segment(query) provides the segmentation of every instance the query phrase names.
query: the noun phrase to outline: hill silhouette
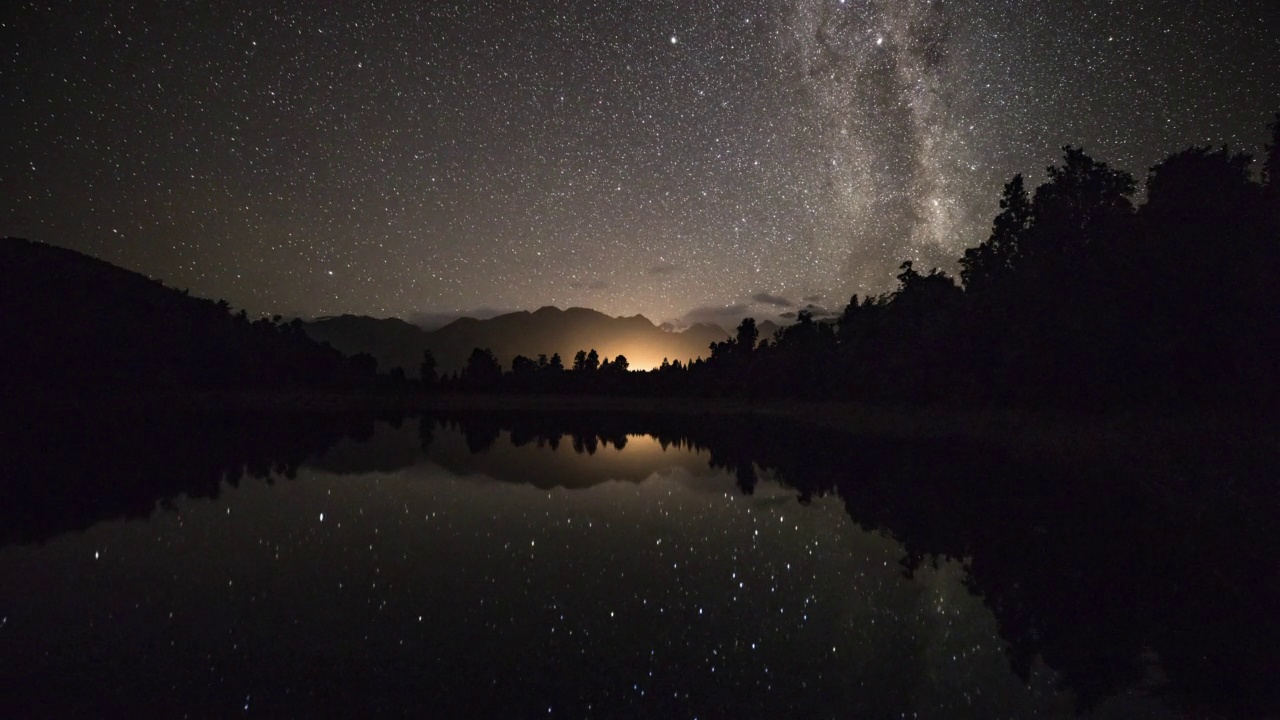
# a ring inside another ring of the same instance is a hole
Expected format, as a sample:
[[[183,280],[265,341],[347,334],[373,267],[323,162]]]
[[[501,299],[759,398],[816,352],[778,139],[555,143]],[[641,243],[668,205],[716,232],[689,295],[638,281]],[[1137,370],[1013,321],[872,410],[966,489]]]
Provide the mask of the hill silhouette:
[[[348,353],[366,352],[375,356],[381,368],[403,367],[409,375],[416,375],[425,350],[431,349],[442,372],[460,371],[474,348],[490,348],[506,368],[517,354],[532,358],[559,353],[566,366],[578,350],[596,349],[601,357],[626,356],[634,370],[658,366],[664,358],[683,361],[708,356],[711,343],[727,340],[729,332],[714,324],[696,324],[678,333],[664,330],[643,316],[613,317],[591,309],[577,307],[564,309],[548,306],[532,312],[519,311],[484,320],[466,317],[429,332],[397,318],[381,319],[352,315],[324,318],[303,325],[309,336]],[[763,331],[772,332],[777,327],[767,322],[762,324]]]
[[[354,383],[374,374],[368,358],[358,362],[306,336],[299,321],[283,325],[279,318],[251,320],[243,310],[233,315],[229,303],[193,297],[147,277],[74,251],[17,238],[0,239],[0,347],[4,348],[5,371],[0,378],[13,391],[67,391],[185,388],[231,389],[334,386]]]
[[[398,318],[376,318],[367,316],[346,314],[323,317],[303,323],[303,330],[314,340],[328,344],[349,355],[364,352],[376,358],[379,368],[385,371],[395,367],[402,367],[408,374],[416,376],[426,348],[425,331],[419,327]]]

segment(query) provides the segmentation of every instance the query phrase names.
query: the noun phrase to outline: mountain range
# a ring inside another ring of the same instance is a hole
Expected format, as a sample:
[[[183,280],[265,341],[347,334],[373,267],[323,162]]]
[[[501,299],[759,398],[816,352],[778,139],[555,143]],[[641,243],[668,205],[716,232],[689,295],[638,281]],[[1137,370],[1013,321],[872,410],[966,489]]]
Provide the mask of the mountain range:
[[[313,338],[347,354],[368,353],[376,357],[381,371],[400,366],[411,376],[416,376],[425,350],[431,350],[442,373],[460,370],[474,348],[490,348],[504,367],[508,367],[517,354],[535,359],[541,354],[559,354],[565,366],[570,366],[577,351],[595,349],[602,359],[625,355],[632,369],[648,369],[659,366],[664,358],[684,362],[708,355],[711,343],[726,340],[731,334],[716,324],[696,324],[677,332],[664,329],[641,315],[614,318],[595,310],[577,307],[564,309],[549,306],[533,311],[514,312],[483,320],[463,317],[431,332],[398,318],[379,319],[365,316],[347,315],[320,318],[306,323],[304,329]],[[759,327],[761,338],[769,338],[778,326],[766,320]]]
[[[675,332],[640,315],[616,318],[591,309],[545,307],[532,312],[514,312],[483,320],[463,317],[431,332],[401,319],[346,315],[280,324],[280,319],[251,318],[243,311],[232,315],[229,304],[194,297],[147,277],[75,251],[16,238],[0,238],[0,347],[5,347],[8,379],[43,386],[143,387],[290,386],[352,381],[346,355],[371,354],[382,372],[398,366],[416,377],[425,350],[432,350],[440,372],[460,371],[474,348],[490,348],[507,369],[515,356],[559,355],[567,368],[577,351],[595,349],[602,360],[624,354],[633,370],[658,367],[664,358],[684,362],[709,355],[709,346],[731,336],[722,326],[702,323]],[[760,338],[769,338],[778,326],[768,320],[759,325]]]

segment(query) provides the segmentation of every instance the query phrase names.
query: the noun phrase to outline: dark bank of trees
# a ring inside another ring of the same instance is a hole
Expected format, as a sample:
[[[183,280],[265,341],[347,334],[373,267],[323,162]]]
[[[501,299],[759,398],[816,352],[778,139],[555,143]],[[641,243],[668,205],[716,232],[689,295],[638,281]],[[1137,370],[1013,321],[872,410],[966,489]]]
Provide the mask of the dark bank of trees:
[[[304,462],[321,456],[345,437],[360,442],[373,438],[377,420],[396,426],[403,420],[394,414],[374,415],[324,414],[283,411],[263,413],[193,411],[179,407],[156,408],[119,403],[88,404],[46,393],[38,403],[26,404],[18,421],[5,424],[0,432],[0,454],[5,470],[0,489],[0,546],[18,542],[40,542],[112,519],[145,519],[180,496],[191,498],[217,498],[228,486],[235,487],[245,478],[293,478]]]
[[[836,321],[819,320],[803,310],[794,323],[763,339],[753,319],[744,319],[732,338],[711,344],[706,359],[665,361],[654,370],[633,371],[626,357],[605,358],[585,347],[574,358],[517,356],[507,369],[488,349],[475,349],[461,372],[441,375],[429,354],[419,368],[423,384],[437,392],[825,399],[908,404],[949,402],[1042,405],[1268,403],[1280,400],[1280,281],[1280,115],[1276,116],[1259,179],[1251,174],[1252,158],[1223,148],[1193,147],[1173,154],[1148,171],[1140,203],[1136,178],[1070,146],[1035,189],[1020,175],[1006,184],[989,238],[960,257],[958,277],[903,262],[895,291],[852,299]],[[0,240],[0,344],[5,354],[0,390],[194,389],[220,391],[297,389],[408,393],[415,387],[401,368],[380,369],[371,355],[348,356],[308,338],[298,323],[233,313],[227,303],[194,298],[149,279],[70,251],[15,239]]]
[[[1251,175],[1252,158],[1222,148],[1192,147],[1172,155],[1148,170],[1143,203],[1134,201],[1139,187],[1134,177],[1071,146],[1034,191],[1020,174],[1005,186],[989,239],[963,253],[958,279],[934,268],[925,272],[904,261],[895,291],[872,297],[853,297],[836,322],[821,322],[805,312],[771,338],[759,339],[753,319],[744,320],[731,339],[711,345],[708,359],[669,363],[649,373],[628,372],[624,358],[601,361],[594,352],[578,354],[569,370],[554,361],[517,358],[509,373],[475,356],[458,378],[445,378],[442,389],[472,392],[559,392],[825,399],[910,403],[961,401],[970,403],[1103,405],[1130,403],[1273,402],[1280,394],[1280,117],[1276,115],[1259,180]]]
[[[196,298],[146,277],[72,251],[13,238],[0,240],[0,343],[5,371],[0,374],[0,388],[5,394],[62,392],[72,394],[101,391],[339,389],[363,390],[392,384],[391,376],[378,376],[376,359],[366,353],[349,357],[306,336],[300,321],[284,322],[281,317],[251,319],[245,311],[233,312],[228,302]]]
[[[622,354],[612,359],[602,358],[595,349],[578,351],[567,368],[559,354],[539,355],[536,359],[520,356],[514,357],[510,369],[505,371],[493,351],[486,348],[475,348],[461,371],[439,377],[434,371],[435,359],[429,350],[424,354],[422,382],[430,390],[443,392],[539,394],[546,393],[567,394],[635,395],[650,390],[643,373],[631,372],[629,360]],[[432,373],[424,372],[430,366]]]

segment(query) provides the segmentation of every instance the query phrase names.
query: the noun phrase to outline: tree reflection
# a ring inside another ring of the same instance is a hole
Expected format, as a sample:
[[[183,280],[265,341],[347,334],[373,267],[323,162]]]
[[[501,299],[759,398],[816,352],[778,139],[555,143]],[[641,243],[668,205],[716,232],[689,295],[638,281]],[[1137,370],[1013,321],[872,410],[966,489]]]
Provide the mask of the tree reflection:
[[[965,562],[967,587],[982,598],[996,617],[1014,669],[1026,679],[1037,657],[1054,668],[1085,710],[1120,692],[1155,681],[1191,708],[1249,716],[1273,714],[1280,705],[1280,690],[1266,678],[1280,663],[1280,632],[1267,618],[1280,603],[1280,577],[1256,569],[1273,566],[1277,542],[1267,530],[1280,520],[1273,488],[1274,457],[1240,457],[1211,442],[1176,449],[1180,483],[1160,481],[1161,492],[1152,492],[1152,478],[1170,465],[1171,457],[1139,455],[1034,458],[1015,456],[1009,447],[951,439],[929,441],[858,437],[838,431],[794,427],[747,417],[652,416],[505,414],[498,423],[516,438],[571,434],[576,452],[588,452],[629,434],[651,434],[663,449],[686,447],[708,453],[710,465],[731,473],[740,492],[751,495],[759,484],[759,470],[795,491],[800,504],[828,495],[839,496],[850,518],[863,529],[885,533],[903,544],[902,570],[908,576],[944,557]],[[1234,494],[1214,491],[1229,482]],[[463,416],[462,428],[479,419]]]
[[[863,529],[884,533],[902,544],[902,573],[909,575],[943,557],[964,561],[967,585],[994,613],[1014,668],[1026,678],[1038,657],[1055,670],[1085,709],[1128,688],[1156,682],[1194,712],[1267,717],[1280,709],[1280,689],[1272,680],[1280,662],[1280,626],[1270,619],[1280,600],[1280,576],[1274,572],[1280,512],[1274,488],[1275,457],[1265,452],[1246,453],[1210,439],[1146,454],[1140,450],[1108,456],[1078,452],[1038,458],[1015,454],[1013,448],[958,439],[902,440],[787,425],[754,417],[599,413],[502,413],[474,411],[420,418],[415,439],[422,451],[398,456],[408,463],[439,446],[438,427],[459,430],[471,455],[497,452],[504,433],[512,447],[557,452],[564,437],[584,459],[608,449],[643,452],[629,436],[650,435],[656,448],[699,450],[745,494],[756,492],[763,476],[792,489],[801,505],[823,496],[837,496],[851,520]],[[145,517],[175,496],[216,497],[223,482],[234,484],[242,477],[288,477],[344,437],[367,438],[375,434],[373,417],[161,415],[121,410],[107,417],[47,409],[5,436],[4,542],[38,541],[113,517]],[[536,482],[524,473],[512,481]]]
[[[112,518],[147,518],[158,505],[179,495],[195,498],[217,498],[224,483],[234,487],[246,476],[273,481],[277,478],[293,479],[305,461],[318,456],[344,438],[366,439],[373,438],[376,418],[278,412],[246,413],[189,412],[133,406],[96,404],[93,411],[53,401],[29,408],[0,435],[0,460],[4,468],[4,501],[0,503],[0,541],[5,543],[41,541]]]

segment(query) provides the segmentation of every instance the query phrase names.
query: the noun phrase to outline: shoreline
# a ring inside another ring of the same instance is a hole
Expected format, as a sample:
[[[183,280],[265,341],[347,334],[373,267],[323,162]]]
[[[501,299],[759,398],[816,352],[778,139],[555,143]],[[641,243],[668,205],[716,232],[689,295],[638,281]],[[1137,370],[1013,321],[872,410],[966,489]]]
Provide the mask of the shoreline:
[[[388,418],[425,414],[484,413],[515,415],[581,413],[626,416],[702,416],[711,419],[741,418],[803,425],[862,436],[901,440],[964,440],[997,444],[1041,457],[1070,459],[1081,454],[1134,457],[1159,450],[1177,455],[1192,448],[1269,453],[1280,459],[1280,417],[1226,408],[1131,408],[1090,413],[1043,409],[941,405],[914,407],[835,402],[717,398],[648,397],[644,398],[561,395],[485,395],[372,392],[175,392],[47,393],[27,391],[5,405],[19,417],[24,413],[54,417],[60,413],[151,414],[184,413],[316,415],[366,415]]]
[[[867,436],[900,439],[970,439],[1068,453],[1126,446],[1133,452],[1155,445],[1185,446],[1189,442],[1197,446],[1266,448],[1280,455],[1280,418],[1229,408],[1130,408],[1089,413],[1034,408],[968,407],[954,405],[888,406],[843,402],[663,397],[640,398],[562,395],[469,395],[465,394],[290,392],[261,392],[115,395],[128,406],[172,411],[223,412],[408,415],[461,413],[538,414],[586,413],[637,416],[665,415],[755,419],[787,422]]]

